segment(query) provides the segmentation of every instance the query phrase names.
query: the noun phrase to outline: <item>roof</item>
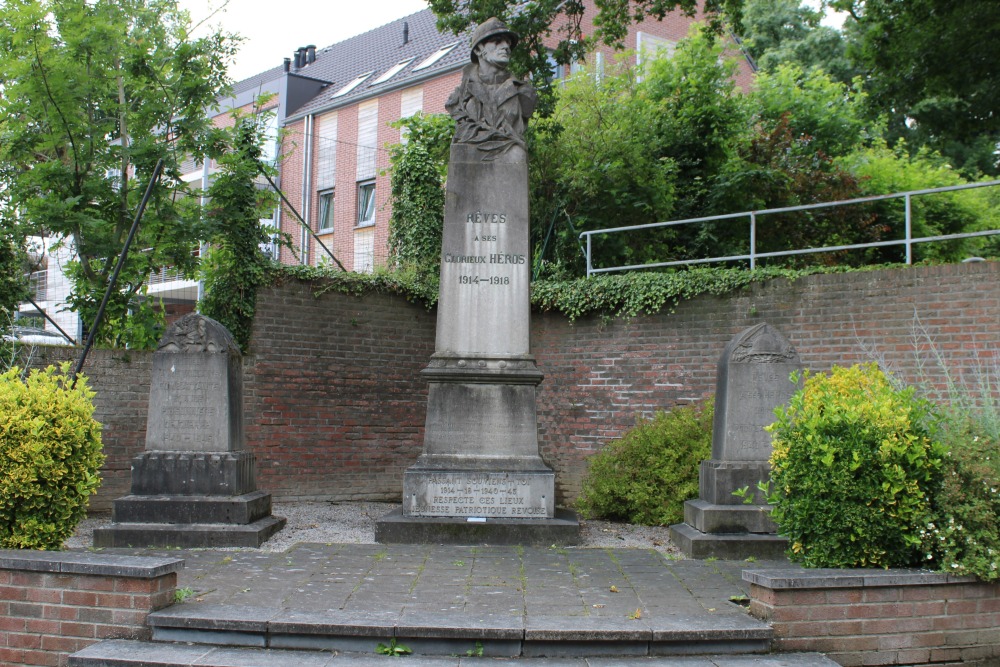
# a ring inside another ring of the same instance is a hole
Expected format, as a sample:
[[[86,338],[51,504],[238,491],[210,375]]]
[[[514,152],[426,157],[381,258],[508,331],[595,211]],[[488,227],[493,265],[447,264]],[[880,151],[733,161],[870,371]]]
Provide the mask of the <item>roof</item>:
[[[260,89],[265,84],[280,78],[284,74],[283,65],[280,65],[238,82],[233,86],[232,95],[234,97],[246,92]]]
[[[344,106],[400,88],[411,85],[440,74],[458,69],[468,62],[467,36],[439,32],[436,27],[436,18],[429,8],[316,51],[316,61],[297,70],[293,67],[291,73],[330,82],[321,92],[296,110],[292,118]],[[413,71],[424,60],[442,48],[452,44],[458,45],[427,68]],[[237,89],[252,88],[274,69],[238,83]],[[333,95],[367,72],[372,74],[348,92],[337,97]],[[391,77],[378,83],[374,83],[389,70],[406,59],[410,61]],[[404,25],[407,26],[408,41],[404,44]],[[283,68],[277,67],[279,76]]]

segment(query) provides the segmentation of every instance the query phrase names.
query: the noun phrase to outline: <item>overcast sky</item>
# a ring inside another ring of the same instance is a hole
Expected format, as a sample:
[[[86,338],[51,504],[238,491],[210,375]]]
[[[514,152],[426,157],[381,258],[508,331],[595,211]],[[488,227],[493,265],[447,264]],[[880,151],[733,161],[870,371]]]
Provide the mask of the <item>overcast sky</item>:
[[[291,57],[298,47],[314,44],[318,47],[324,47],[426,8],[426,0],[277,0],[229,0],[224,9],[207,20],[207,25],[242,35],[245,39],[229,73],[233,80],[238,81],[281,64],[284,57]],[[190,12],[193,23],[197,24],[225,4],[223,0],[179,0],[179,4]]]

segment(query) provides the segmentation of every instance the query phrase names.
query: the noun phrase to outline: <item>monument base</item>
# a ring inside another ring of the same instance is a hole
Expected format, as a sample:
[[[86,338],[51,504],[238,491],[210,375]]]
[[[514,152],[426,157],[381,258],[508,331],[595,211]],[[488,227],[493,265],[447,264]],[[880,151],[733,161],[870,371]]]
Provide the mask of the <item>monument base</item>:
[[[422,517],[404,516],[401,509],[397,509],[376,521],[376,541],[385,544],[444,544],[473,546],[484,545],[573,546],[580,543],[580,524],[575,512],[556,509],[554,518],[536,519],[486,518],[478,517]]]
[[[135,495],[148,495],[171,494],[184,496],[189,495],[220,495],[233,496],[247,493],[256,489],[255,472],[255,455],[247,451],[221,452],[172,451],[152,451],[143,452],[132,459],[132,477],[131,492]]]
[[[248,524],[178,524],[156,523],[132,523],[114,524],[110,527],[95,529],[93,537],[95,547],[139,548],[151,547],[206,548],[239,547],[258,548],[285,525],[286,521],[283,517],[268,516]]]
[[[431,456],[424,454],[404,474],[402,513],[405,517],[481,518],[492,519],[550,519],[555,516],[554,489],[554,473],[539,457],[493,458],[442,456]]]
[[[776,534],[779,530],[770,516],[771,505],[718,505],[700,499],[686,501],[684,505],[684,522],[702,532],[724,534]]]
[[[705,533],[685,523],[672,525],[670,529],[670,540],[677,547],[689,558],[700,559],[714,558],[726,560],[743,560],[751,557],[761,560],[784,560],[787,546],[787,539],[776,534],[755,534],[751,533],[733,534]]]
[[[114,500],[111,526],[94,530],[94,547],[128,547],[167,546],[189,548],[230,547],[258,547],[286,524],[285,518],[271,516],[271,495],[260,490],[236,496],[148,495],[131,495]]]

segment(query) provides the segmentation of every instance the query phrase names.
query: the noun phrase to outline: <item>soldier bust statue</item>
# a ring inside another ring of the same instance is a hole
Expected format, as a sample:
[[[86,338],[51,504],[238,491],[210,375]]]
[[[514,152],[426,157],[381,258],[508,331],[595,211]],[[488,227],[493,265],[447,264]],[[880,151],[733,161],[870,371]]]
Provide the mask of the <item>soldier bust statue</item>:
[[[471,38],[471,62],[463,70],[461,83],[451,95],[445,106],[457,123],[453,142],[475,145],[483,154],[483,160],[493,160],[516,147],[525,148],[524,136],[527,120],[535,109],[537,98],[536,92],[530,84],[514,78],[508,68],[511,52],[517,43],[519,37],[497,18],[490,18],[478,27]]]

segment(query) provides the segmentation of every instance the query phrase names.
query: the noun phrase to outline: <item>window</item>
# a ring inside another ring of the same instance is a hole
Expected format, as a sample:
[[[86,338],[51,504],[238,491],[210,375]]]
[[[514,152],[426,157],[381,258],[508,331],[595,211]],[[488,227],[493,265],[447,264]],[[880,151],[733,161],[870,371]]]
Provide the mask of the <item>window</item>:
[[[392,67],[370,84],[372,86],[378,85],[387,81],[397,74],[416,58],[412,57],[411,58],[401,61]]]
[[[441,48],[416,66],[414,67],[412,71],[418,71],[430,67],[446,55],[460,43],[456,42]]]
[[[349,93],[362,83],[374,73],[374,70],[357,77],[339,90],[331,96],[331,99],[345,95]]]
[[[319,215],[317,227],[320,233],[333,231],[334,227],[334,209],[335,203],[334,190],[319,193]]]
[[[357,227],[363,227],[370,226],[375,224],[375,181],[371,181],[358,184],[358,218]]]
[[[378,135],[379,102],[377,98],[358,105],[357,116],[357,132],[356,175],[354,181],[359,182],[367,181],[375,178],[377,173],[376,163],[377,157]]]
[[[637,65],[644,65],[647,61],[661,57],[672,58],[676,49],[676,42],[665,38],[655,36],[642,32],[638,32],[636,37],[637,45]]]
[[[401,98],[400,119],[408,118],[422,111],[423,101],[423,90],[420,86],[404,90],[401,94]],[[406,144],[409,131],[405,126],[401,128],[400,137],[400,143]]]
[[[317,160],[315,174],[315,187],[319,190],[326,190],[334,187],[336,175],[338,117],[336,112],[317,117],[318,127],[316,144]]]

